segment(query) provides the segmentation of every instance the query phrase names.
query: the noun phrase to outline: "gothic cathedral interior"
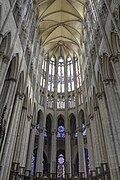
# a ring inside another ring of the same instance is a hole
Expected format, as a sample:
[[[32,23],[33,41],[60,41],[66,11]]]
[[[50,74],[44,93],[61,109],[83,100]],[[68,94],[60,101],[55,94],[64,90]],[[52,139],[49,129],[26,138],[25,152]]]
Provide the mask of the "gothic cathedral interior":
[[[120,180],[120,0],[0,0],[0,180],[76,180]]]

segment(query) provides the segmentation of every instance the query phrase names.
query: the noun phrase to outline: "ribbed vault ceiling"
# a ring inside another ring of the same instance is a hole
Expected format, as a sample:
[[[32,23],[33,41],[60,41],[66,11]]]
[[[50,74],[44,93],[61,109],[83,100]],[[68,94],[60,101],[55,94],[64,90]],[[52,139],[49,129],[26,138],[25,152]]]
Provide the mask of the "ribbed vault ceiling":
[[[65,57],[69,55],[73,55],[73,53],[79,54],[80,42],[80,37],[82,34],[82,26],[84,18],[84,6],[86,2],[86,0],[34,0],[34,2],[37,8],[39,20],[38,21],[38,28],[40,32],[40,41],[45,53],[49,53],[50,56],[54,55],[58,57],[61,56]]]

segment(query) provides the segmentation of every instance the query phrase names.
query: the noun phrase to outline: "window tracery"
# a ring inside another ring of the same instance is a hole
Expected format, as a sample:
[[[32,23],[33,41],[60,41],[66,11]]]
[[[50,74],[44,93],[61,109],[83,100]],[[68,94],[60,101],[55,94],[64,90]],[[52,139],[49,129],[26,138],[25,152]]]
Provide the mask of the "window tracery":
[[[58,93],[63,93],[65,91],[65,87],[64,76],[64,61],[63,57],[61,57],[59,58],[58,69],[58,88],[57,89]]]
[[[71,95],[69,95],[68,98],[68,108],[74,108],[75,106],[75,95],[73,94]]]
[[[74,89],[74,79],[73,72],[74,74],[73,69],[73,62],[71,57],[69,55],[67,58],[67,70],[68,84],[68,92],[75,90]]]
[[[65,178],[65,158],[63,154],[61,154],[58,156],[57,163],[57,178]]]
[[[57,134],[57,138],[65,138],[65,129],[63,125],[59,125],[58,127]]]
[[[48,93],[47,100],[47,108],[54,108],[54,96],[49,94]]]
[[[49,68],[49,72],[48,85],[48,91],[49,91],[53,92],[54,90],[54,85],[55,81],[54,83],[55,79],[55,76],[54,78],[55,74],[55,57],[53,56],[50,61]]]
[[[58,96],[57,101],[57,108],[60,109],[64,109],[65,107],[65,97],[63,96]]]
[[[40,84],[44,89],[45,87],[45,79],[47,74],[46,73],[47,59],[47,55],[46,55],[43,61],[42,66],[41,79]]]

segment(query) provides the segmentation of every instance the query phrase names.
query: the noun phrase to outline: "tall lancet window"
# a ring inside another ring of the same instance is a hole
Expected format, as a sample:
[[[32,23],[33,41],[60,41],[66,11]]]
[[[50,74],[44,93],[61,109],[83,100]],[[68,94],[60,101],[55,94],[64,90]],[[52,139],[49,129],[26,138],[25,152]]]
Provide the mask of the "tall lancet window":
[[[68,83],[68,90],[69,92],[74,90],[74,82],[73,69],[73,64],[72,59],[69,55],[69,57],[67,57],[67,69]]]
[[[43,61],[42,66],[41,79],[40,84],[44,89],[45,85],[46,71],[47,59],[47,55],[46,55]]]
[[[65,89],[64,85],[65,87],[64,80],[64,61],[63,57],[61,57],[59,58],[58,69],[58,93],[61,93],[59,92],[64,93]]]
[[[82,83],[81,82],[81,76],[80,63],[79,59],[76,57],[75,58],[75,67],[76,65],[75,69],[76,67],[76,72],[77,84],[77,88],[79,88],[80,87]]]
[[[54,90],[54,81],[55,77],[54,79],[55,73],[55,57],[53,56],[50,61],[49,68],[49,73],[48,86],[48,90],[53,92]]]
[[[61,179],[65,178],[65,158],[63,154],[60,154],[57,158],[57,178]]]

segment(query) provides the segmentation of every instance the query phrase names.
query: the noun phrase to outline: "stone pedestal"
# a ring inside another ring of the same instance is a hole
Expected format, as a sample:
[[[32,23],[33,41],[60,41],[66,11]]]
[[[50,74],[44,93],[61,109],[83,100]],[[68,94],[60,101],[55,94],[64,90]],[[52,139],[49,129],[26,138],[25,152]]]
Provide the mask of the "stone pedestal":
[[[80,176],[79,174],[81,180],[85,179],[85,172],[80,172]]]
[[[18,177],[19,169],[19,165],[21,164],[17,163],[12,163],[10,175],[10,180],[14,179]]]
[[[97,171],[93,170],[91,171],[90,172],[90,176],[91,180],[96,180],[96,172]]]
[[[24,180],[25,172],[25,168],[24,167],[20,167],[19,174],[19,176],[20,180]]]
[[[110,175],[110,170],[108,164],[109,163],[102,163],[101,166],[101,173],[103,178],[109,180],[111,180]]]
[[[97,180],[101,180],[102,178],[101,171],[101,167],[97,167],[96,170],[96,178]]]

